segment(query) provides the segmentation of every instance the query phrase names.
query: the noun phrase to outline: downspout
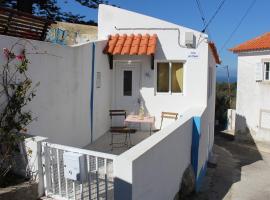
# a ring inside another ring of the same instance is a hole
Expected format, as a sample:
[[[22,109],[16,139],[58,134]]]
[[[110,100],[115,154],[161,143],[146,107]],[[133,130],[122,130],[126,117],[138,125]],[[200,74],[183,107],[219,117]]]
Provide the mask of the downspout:
[[[90,102],[90,122],[91,138],[91,144],[93,141],[93,117],[94,101],[94,77],[95,61],[95,43],[93,43],[92,46],[92,66],[91,70],[92,68],[91,75],[91,85]]]

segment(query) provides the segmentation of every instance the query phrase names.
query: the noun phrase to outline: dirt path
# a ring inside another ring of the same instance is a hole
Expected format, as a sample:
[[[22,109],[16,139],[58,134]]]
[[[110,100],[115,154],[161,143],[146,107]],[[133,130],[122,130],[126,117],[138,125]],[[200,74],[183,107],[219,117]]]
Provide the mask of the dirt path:
[[[215,140],[214,152],[218,157],[218,164],[216,168],[208,168],[206,177],[200,192],[189,199],[196,200],[270,200],[270,145],[266,144],[244,144],[234,141],[230,141],[218,135]]]

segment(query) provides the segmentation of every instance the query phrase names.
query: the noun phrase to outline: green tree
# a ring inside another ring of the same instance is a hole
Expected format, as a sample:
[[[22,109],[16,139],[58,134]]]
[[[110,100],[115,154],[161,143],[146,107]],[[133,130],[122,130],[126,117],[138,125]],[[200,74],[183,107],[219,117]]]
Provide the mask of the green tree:
[[[70,12],[66,12],[62,11],[60,6],[57,3],[59,2],[56,0],[0,0],[0,5],[4,7],[16,9],[25,12],[39,16],[42,16],[52,20],[58,21],[62,21],[74,23],[78,23],[96,25],[96,22],[92,20],[86,20],[84,16]],[[109,3],[105,0],[72,0],[77,2],[81,5],[92,9],[97,9],[100,3],[101,4],[107,4]],[[68,1],[65,1],[66,4],[68,4]]]

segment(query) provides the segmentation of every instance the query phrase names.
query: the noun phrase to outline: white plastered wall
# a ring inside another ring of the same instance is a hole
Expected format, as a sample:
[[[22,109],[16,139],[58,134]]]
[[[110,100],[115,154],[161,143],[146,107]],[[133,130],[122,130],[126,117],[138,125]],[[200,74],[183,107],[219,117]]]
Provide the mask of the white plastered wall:
[[[109,67],[108,58],[106,54],[103,54],[103,50],[105,46],[107,43],[107,41],[100,41],[95,43],[95,63],[94,68],[95,66],[94,73],[94,92],[93,123],[93,141],[95,140],[101,136],[109,130],[110,125],[109,110],[111,109],[112,89],[111,91],[112,79],[112,71]],[[97,87],[97,73],[99,72],[101,76],[100,87]]]
[[[208,60],[209,49],[206,39],[207,35],[201,33],[181,26],[147,16],[114,7],[104,5],[100,5],[99,10],[99,14],[98,25],[99,23],[98,36],[99,39],[107,39],[108,35],[117,33],[122,34],[141,33],[158,34],[158,39],[157,48],[155,56],[155,62],[167,60],[172,61],[179,61],[184,63],[184,90],[183,94],[155,94],[155,70],[151,70],[151,65],[150,56],[114,56],[114,60],[121,61],[139,61],[141,64],[141,88],[140,93],[146,105],[146,108],[150,115],[154,115],[157,119],[156,126],[159,127],[160,113],[163,111],[177,112],[181,114],[186,110],[195,106],[206,106],[207,102],[207,82]],[[198,47],[195,49],[191,49],[183,47],[185,42],[185,32],[193,32],[196,37]],[[172,28],[179,29],[180,33],[180,46],[178,42],[178,30],[151,30],[151,28]],[[120,28],[143,28],[148,30],[138,29],[140,30],[116,30],[115,27]],[[193,53],[197,55],[195,58],[190,55]],[[112,91],[114,91],[113,84],[112,85]],[[151,74],[149,76],[145,74]]]
[[[258,52],[240,53],[238,56],[238,65],[237,92],[236,115],[236,124],[235,126],[236,132],[239,131],[245,132],[249,130],[255,140],[270,140],[270,130],[260,128],[260,110],[270,110],[270,106],[269,95],[270,84],[265,82],[256,82],[255,77],[255,73],[256,67],[260,62],[261,64],[263,59],[270,59],[270,51],[261,51],[263,52]]]
[[[79,147],[82,147],[90,143],[90,91],[92,48],[91,43],[75,47],[69,47],[45,42],[35,41],[28,41],[26,44],[26,52],[31,53],[37,52],[41,54],[29,54],[28,57],[30,61],[28,73],[34,83],[41,82],[37,89],[36,96],[28,107],[33,113],[33,117],[37,117],[37,121],[35,121],[29,125],[28,134],[37,135],[47,137],[52,142]],[[0,38],[0,49],[9,48],[20,39],[1,35]],[[0,66],[4,63],[5,59],[1,52]],[[25,43],[25,40],[21,40],[20,43]]]

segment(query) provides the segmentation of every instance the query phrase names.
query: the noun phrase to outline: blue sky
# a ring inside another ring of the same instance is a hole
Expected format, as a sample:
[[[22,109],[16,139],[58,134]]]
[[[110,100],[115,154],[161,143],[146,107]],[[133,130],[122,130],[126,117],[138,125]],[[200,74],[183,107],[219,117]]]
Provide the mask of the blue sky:
[[[157,0],[109,0],[110,3],[120,6],[122,8],[165,20],[200,31],[203,29],[203,23],[195,0],[169,0],[165,1]],[[257,0],[255,4],[246,17],[237,31],[226,46],[223,51],[220,52],[220,56],[223,62],[222,65],[228,65],[232,76],[236,76],[237,57],[226,49],[229,48],[266,32],[270,31],[270,10],[270,0]],[[211,38],[216,44],[219,51],[224,43],[235,28],[253,0],[226,0],[222,8],[209,26]],[[63,4],[64,0],[59,1],[63,9],[84,15],[89,19],[97,20],[97,10],[95,10],[83,7],[71,0],[65,0],[68,4]],[[200,0],[207,22],[216,10],[221,1],[222,0]],[[226,70],[222,67],[218,67],[218,77],[226,75]]]

